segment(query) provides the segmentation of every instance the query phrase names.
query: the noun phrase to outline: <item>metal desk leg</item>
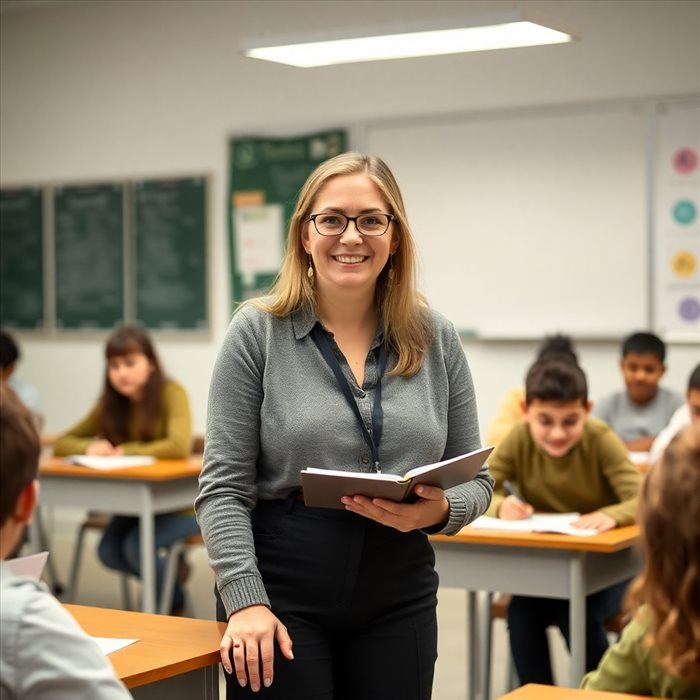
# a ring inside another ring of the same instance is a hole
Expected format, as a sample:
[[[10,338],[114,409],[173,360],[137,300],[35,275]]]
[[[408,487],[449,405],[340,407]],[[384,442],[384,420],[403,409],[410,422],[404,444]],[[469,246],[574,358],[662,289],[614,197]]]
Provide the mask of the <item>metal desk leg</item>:
[[[481,607],[481,634],[479,640],[480,644],[481,658],[479,666],[481,693],[481,700],[489,700],[490,694],[491,650],[492,650],[492,626],[491,607],[493,596],[491,591],[483,592],[483,601]]]
[[[142,606],[143,612],[156,613],[156,587],[155,564],[155,518],[150,491],[146,485],[141,490],[140,539],[141,574],[142,580]]]
[[[569,571],[570,581],[569,608],[570,644],[571,655],[570,676],[570,686],[575,688],[579,685],[585,670],[586,648],[586,600],[584,580],[585,574],[585,552],[574,552],[570,558]]]
[[[467,666],[467,694],[468,700],[476,700],[477,690],[477,681],[476,677],[478,664],[477,614],[476,595],[475,591],[469,590],[467,593],[467,636],[468,654],[469,660]]]

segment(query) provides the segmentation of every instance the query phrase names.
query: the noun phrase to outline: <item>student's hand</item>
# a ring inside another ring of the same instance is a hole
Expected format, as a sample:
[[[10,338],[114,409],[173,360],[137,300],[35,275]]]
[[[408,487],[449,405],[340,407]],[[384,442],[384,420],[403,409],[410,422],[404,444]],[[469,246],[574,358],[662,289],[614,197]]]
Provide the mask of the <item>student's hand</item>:
[[[616,521],[610,516],[600,511],[597,511],[582,515],[578,520],[572,523],[573,528],[578,528],[587,529],[589,528],[598,530],[598,532],[604,532],[615,528],[617,525]]]
[[[515,496],[509,495],[504,499],[500,505],[497,513],[498,517],[507,520],[521,520],[531,517],[534,511],[533,507],[529,504],[524,502]]]
[[[116,448],[106,439],[98,439],[90,443],[86,449],[86,455],[97,456],[114,456]]]
[[[415,492],[420,499],[414,503],[399,503],[390,500],[377,498],[371,499],[360,495],[344,497],[341,500],[347,510],[403,532],[431,527],[446,522],[449,516],[449,503],[443,490],[438,487],[423,485],[416,485]]]
[[[219,648],[222,665],[229,674],[234,672],[239,683],[243,688],[249,680],[252,691],[257,692],[262,686],[269,687],[273,681],[274,641],[276,639],[284,656],[290,660],[294,658],[292,651],[292,642],[286,628],[267,606],[255,605],[239,610],[231,615]],[[262,682],[260,671],[262,667]]]

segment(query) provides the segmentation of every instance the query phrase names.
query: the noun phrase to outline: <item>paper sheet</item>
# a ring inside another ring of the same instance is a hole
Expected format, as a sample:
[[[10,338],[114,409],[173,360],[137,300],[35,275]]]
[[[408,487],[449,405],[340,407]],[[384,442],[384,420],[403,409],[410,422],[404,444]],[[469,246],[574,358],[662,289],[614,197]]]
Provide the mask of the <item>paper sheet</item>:
[[[10,570],[15,576],[30,577],[38,580],[41,576],[49,554],[48,550],[14,559],[7,560],[6,563]]]
[[[67,458],[70,463],[94,469],[103,470],[133,467],[148,466],[152,464],[156,461],[154,457],[134,455],[130,456],[100,456],[78,455],[72,455]]]
[[[126,647],[138,641],[138,639],[113,638],[95,637],[91,637],[98,645],[104,656],[106,656],[116,651]]]
[[[573,513],[535,514],[528,519],[518,520],[507,520],[485,516],[479,517],[467,527],[481,529],[490,529],[514,532],[549,532],[565,534],[576,536],[592,536],[598,534],[597,529],[588,529],[574,528],[571,524],[579,518],[581,514]]]

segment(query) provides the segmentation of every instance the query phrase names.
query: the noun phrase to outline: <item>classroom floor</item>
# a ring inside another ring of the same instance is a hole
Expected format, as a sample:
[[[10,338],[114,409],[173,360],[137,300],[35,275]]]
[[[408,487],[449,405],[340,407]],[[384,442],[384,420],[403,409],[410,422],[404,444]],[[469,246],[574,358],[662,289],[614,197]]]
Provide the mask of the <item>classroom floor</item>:
[[[433,696],[433,700],[463,700],[466,696],[466,593],[460,589],[441,588],[439,592],[438,615],[439,645]],[[76,603],[111,608],[122,608],[121,590],[119,576],[101,565],[96,555],[97,534],[89,533],[86,537]],[[52,557],[61,582],[66,583],[74,538],[84,514],[73,510],[53,509],[45,514],[45,522],[52,539]],[[194,617],[214,619],[213,575],[208,566],[204,549],[197,547],[188,553],[191,573],[187,589]],[[491,700],[497,698],[507,691],[507,640],[505,624],[501,619],[494,623],[491,681]],[[566,679],[568,672],[568,656],[558,633],[554,632],[549,640],[554,651],[554,671],[556,679]],[[137,595],[137,583],[132,588],[134,600]]]

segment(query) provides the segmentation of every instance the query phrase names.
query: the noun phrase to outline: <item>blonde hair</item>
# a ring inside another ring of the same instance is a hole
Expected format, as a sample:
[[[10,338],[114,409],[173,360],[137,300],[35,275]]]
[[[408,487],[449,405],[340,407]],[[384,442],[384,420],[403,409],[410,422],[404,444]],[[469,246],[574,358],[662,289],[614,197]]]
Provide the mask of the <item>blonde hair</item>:
[[[659,664],[673,675],[693,683],[700,682],[700,497],[700,427],[689,426],[676,435],[665,451],[660,464],[651,471],[644,482],[639,509],[639,521],[642,529],[645,558],[644,569],[630,587],[626,600],[626,607],[631,611],[646,603],[652,614],[652,629],[643,643],[653,649]]]
[[[285,255],[280,272],[270,292],[271,299],[258,298],[246,302],[277,316],[285,316],[301,308],[317,313],[316,289],[307,276],[308,258],[302,242],[303,227],[307,225],[315,201],[320,191],[331,178],[345,175],[364,174],[373,182],[383,195],[394,217],[392,227],[399,244],[392,259],[380,274],[376,286],[376,300],[382,321],[385,340],[399,358],[389,374],[401,376],[411,376],[419,370],[432,338],[432,328],[425,298],[417,292],[415,277],[415,247],[408,224],[403,200],[396,180],[384,161],[375,156],[350,152],[341,154],[322,163],[311,173],[301,190],[290,222]],[[390,266],[393,271],[391,278],[388,273]]]

